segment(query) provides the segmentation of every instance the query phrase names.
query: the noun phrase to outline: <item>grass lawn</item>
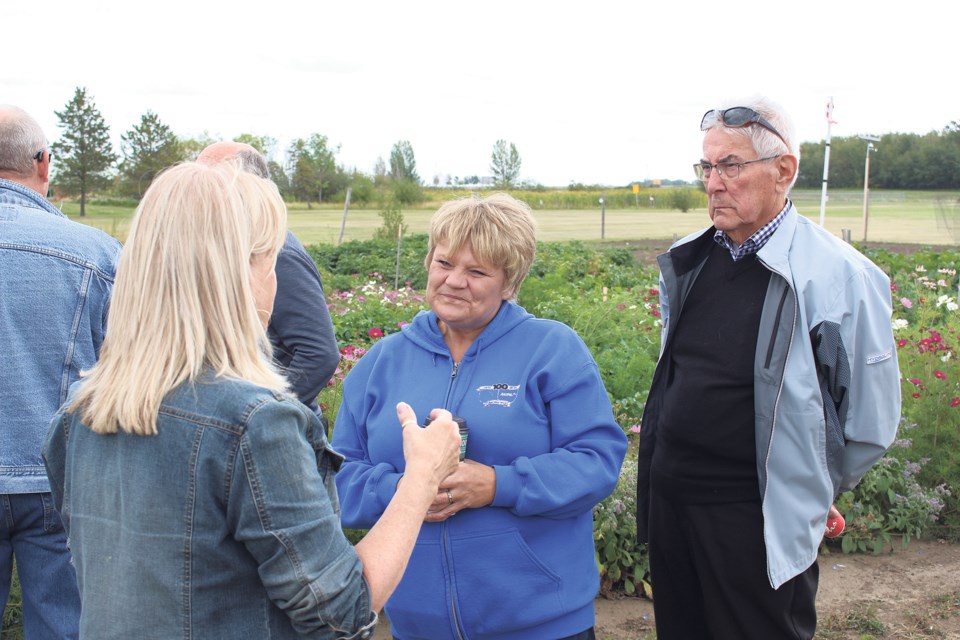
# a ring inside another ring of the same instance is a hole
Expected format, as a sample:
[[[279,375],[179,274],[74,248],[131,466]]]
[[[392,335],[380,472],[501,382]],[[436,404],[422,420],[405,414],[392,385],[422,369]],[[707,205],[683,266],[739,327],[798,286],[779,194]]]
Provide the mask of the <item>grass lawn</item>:
[[[599,208],[591,210],[534,210],[539,226],[538,239],[546,241],[581,240],[585,241],[614,240],[619,241],[681,237],[708,224],[707,210],[698,209],[687,212],[644,207],[639,209],[608,209],[602,218]],[[953,235],[938,218],[938,198],[957,203],[957,193],[947,193],[874,191],[871,196],[868,218],[867,241],[909,243],[925,245],[948,245],[960,242],[960,220],[949,221]],[[290,203],[289,207],[289,227],[304,244],[336,244],[340,238],[344,207],[327,205],[310,209],[301,203]],[[864,230],[862,191],[831,193],[825,213],[825,227],[839,237],[842,229],[850,229],[853,241],[862,241]],[[123,241],[128,233],[132,208],[88,204],[88,216],[80,219],[78,203],[66,202],[62,208],[71,218],[99,228]],[[381,223],[377,209],[350,209],[343,231],[343,240],[368,240]],[[820,212],[820,191],[797,191],[792,196],[801,214],[818,223]],[[405,209],[403,213],[409,233],[426,233],[434,207]]]

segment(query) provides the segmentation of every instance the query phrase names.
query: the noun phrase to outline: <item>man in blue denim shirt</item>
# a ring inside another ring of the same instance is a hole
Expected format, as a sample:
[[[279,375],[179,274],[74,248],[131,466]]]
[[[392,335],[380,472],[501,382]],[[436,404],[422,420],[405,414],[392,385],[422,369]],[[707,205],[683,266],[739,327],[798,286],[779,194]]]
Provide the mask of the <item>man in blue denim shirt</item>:
[[[79,378],[79,372],[94,365],[105,330],[105,318],[121,244],[97,229],[70,221],[44,198],[49,186],[51,156],[44,133],[33,118],[17,107],[0,104],[0,510],[0,602],[7,603],[14,555],[22,591],[24,633],[30,639],[77,638],[80,606],[75,575],[60,518],[53,508],[41,448],[52,416],[66,398],[69,385]]]

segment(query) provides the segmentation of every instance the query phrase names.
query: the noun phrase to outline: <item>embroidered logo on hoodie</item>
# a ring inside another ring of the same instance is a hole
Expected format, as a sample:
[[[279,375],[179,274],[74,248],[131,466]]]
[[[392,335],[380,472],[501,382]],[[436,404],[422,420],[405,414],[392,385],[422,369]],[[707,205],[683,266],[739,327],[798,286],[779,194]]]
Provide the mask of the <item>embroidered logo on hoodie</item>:
[[[510,385],[503,383],[489,385],[484,385],[477,388],[480,400],[485,407],[490,405],[509,407],[517,400],[518,396],[519,385]]]

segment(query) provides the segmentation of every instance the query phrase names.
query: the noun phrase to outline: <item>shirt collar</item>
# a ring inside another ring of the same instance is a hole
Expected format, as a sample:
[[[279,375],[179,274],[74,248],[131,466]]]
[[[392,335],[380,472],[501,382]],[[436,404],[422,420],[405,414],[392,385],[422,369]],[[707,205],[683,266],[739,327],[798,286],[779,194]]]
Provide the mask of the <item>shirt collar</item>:
[[[714,240],[729,251],[734,261],[738,261],[748,256],[756,253],[765,245],[784,219],[792,203],[788,198],[784,207],[775,217],[755,232],[741,245],[736,245],[725,232],[719,229],[715,231]]]

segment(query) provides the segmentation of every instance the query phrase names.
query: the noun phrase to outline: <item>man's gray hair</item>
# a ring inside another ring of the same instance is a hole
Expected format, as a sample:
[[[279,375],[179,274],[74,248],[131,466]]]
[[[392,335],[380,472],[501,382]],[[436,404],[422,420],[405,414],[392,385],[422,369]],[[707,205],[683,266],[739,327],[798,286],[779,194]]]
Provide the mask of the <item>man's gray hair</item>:
[[[33,158],[37,152],[48,148],[48,141],[39,124],[27,112],[20,108],[12,105],[0,105],[0,171],[6,171],[25,176],[33,174]]]
[[[800,148],[792,119],[782,106],[766,97],[756,95],[747,98],[727,101],[717,108],[718,111],[737,106],[747,107],[754,110],[770,123],[781,134],[782,139],[764,127],[757,125],[740,128],[728,127],[717,118],[707,128],[722,128],[731,135],[749,138],[758,157],[766,157],[788,153],[796,157],[799,168]],[[799,173],[799,169],[794,175],[790,188],[795,184]]]
[[[270,175],[268,165],[263,155],[257,151],[245,150],[241,150],[235,156],[235,160],[237,165],[241,170],[255,175],[264,179],[270,179]]]

